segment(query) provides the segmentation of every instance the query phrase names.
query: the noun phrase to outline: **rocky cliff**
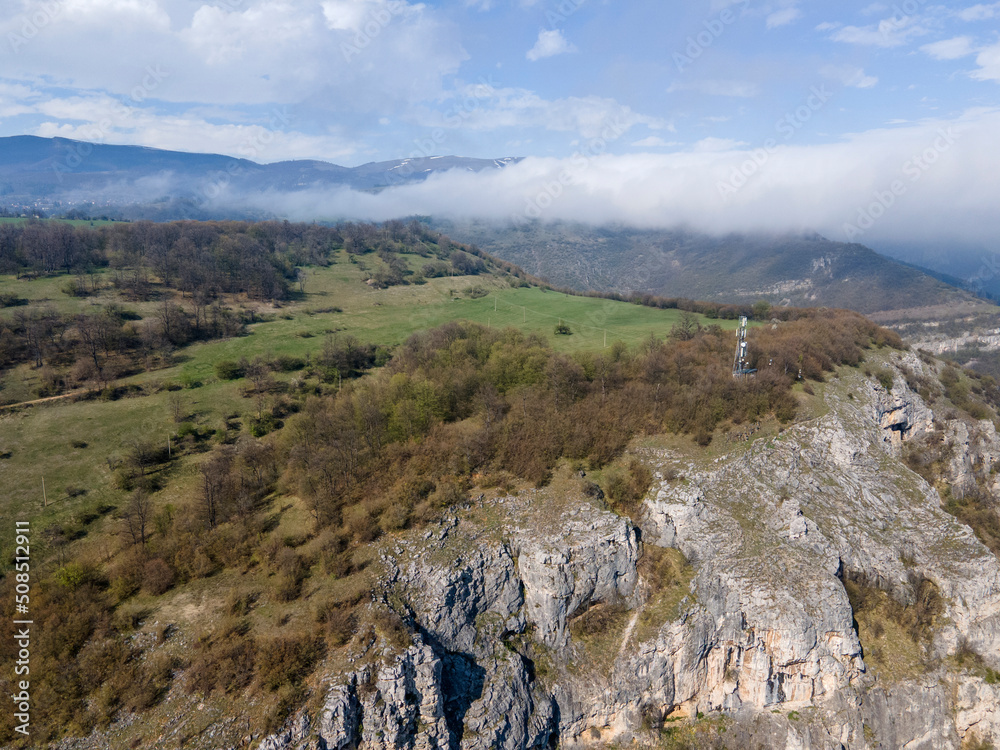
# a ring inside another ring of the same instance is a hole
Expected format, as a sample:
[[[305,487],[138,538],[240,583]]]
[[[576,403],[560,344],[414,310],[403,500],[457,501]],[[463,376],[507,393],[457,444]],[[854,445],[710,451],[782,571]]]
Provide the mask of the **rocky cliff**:
[[[813,417],[783,429],[763,430],[744,443],[706,451],[675,440],[651,440],[633,449],[657,477],[634,519],[614,515],[583,492],[583,480],[569,481],[514,497],[479,497],[429,533],[396,539],[382,550],[383,572],[371,611],[374,626],[350,646],[349,668],[328,674],[322,708],[297,715],[286,731],[262,741],[262,748],[484,748],[599,747],[636,741],[687,747],[775,748],[956,748],[974,741],[1000,742],[1000,563],[969,528],[944,511],[940,494],[902,461],[909,444],[932,440],[950,447],[946,478],[955,487],[981,482],[1000,457],[1000,440],[992,423],[963,418],[940,402],[932,407],[906,385],[905,373],[933,379],[936,368],[913,355],[893,353],[885,365],[896,376],[890,390],[857,370],[844,370],[805,399]]]

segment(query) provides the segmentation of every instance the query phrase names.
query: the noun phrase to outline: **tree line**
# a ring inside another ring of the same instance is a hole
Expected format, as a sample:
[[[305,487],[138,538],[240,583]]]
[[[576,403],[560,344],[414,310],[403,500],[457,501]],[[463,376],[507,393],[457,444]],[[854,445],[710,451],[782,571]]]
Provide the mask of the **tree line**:
[[[388,221],[381,225],[349,222],[331,226],[287,222],[184,221],[160,223],[145,221],[98,226],[75,225],[59,221],[29,220],[23,223],[0,223],[0,273],[32,276],[63,273],[78,276],[80,294],[86,294],[85,275],[101,269],[111,270],[115,285],[128,295],[147,300],[153,292],[153,281],[191,296],[212,299],[222,294],[241,294],[256,300],[282,300],[291,297],[299,280],[297,268],[329,264],[331,254],[342,247],[353,256],[376,254],[382,262],[373,274],[381,274],[381,284],[407,283],[406,276],[414,275],[398,257],[398,252],[415,253],[438,263],[428,268],[429,275],[480,273],[486,270],[483,254],[459,245],[415,222]]]

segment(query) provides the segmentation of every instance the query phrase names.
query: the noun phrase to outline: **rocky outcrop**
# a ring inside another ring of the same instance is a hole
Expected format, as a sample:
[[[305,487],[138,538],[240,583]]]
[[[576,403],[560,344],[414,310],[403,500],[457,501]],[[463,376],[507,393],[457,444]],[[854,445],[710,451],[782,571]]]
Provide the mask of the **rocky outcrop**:
[[[318,733],[320,747],[330,750],[344,750],[357,747],[384,748],[412,747],[416,750],[442,750],[453,747],[445,715],[445,705],[442,689],[443,662],[418,636],[414,645],[393,656],[389,663],[366,666],[348,677],[345,684],[335,686],[329,690],[321,712]]]
[[[627,602],[634,592],[637,580],[638,541],[636,531],[629,521],[583,504],[560,519],[556,528],[540,534],[537,528],[516,528],[515,533],[518,570],[525,589],[526,615],[535,627],[535,637],[549,647],[560,648],[566,645],[568,638],[566,627],[568,620],[591,604]]]
[[[995,678],[990,681],[994,684],[988,684],[983,679],[963,678],[955,686],[955,724],[960,734],[964,737],[974,736],[978,739],[996,742],[996,738],[1000,737],[1000,687]]]
[[[933,414],[920,397],[898,382],[888,391],[877,385],[871,385],[874,420],[882,430],[882,440],[897,451],[905,440],[924,435],[932,431],[934,422]],[[910,365],[921,369],[922,363],[918,358],[911,358]]]
[[[401,649],[379,640],[356,655],[353,669],[334,677],[312,731],[321,748],[525,748],[598,746],[644,736],[669,719],[687,718],[724,747],[957,749],[973,736],[1000,744],[1000,690],[982,678],[1000,667],[1000,564],[971,531],[942,510],[938,493],[900,460],[905,441],[927,437],[951,441],[960,460],[949,467],[957,482],[1000,460],[1000,442],[991,423],[943,423],[908,385],[899,370],[891,391],[850,370],[825,387],[823,414],[709,460],[704,453],[649,448],[638,454],[656,473],[637,526],[579,496],[542,491],[475,504],[419,538],[398,541],[384,551],[379,607],[392,606],[412,632],[413,644]],[[870,670],[843,580],[849,577],[875,584],[903,602],[914,600],[918,581],[931,581],[944,604],[926,652],[930,671],[887,681]],[[693,568],[690,588],[668,609],[639,574],[644,545],[677,548]],[[573,624],[596,607],[617,615],[589,646],[576,636]],[[979,674],[948,659],[960,649],[981,655]],[[908,353],[895,361],[918,373],[923,363]]]

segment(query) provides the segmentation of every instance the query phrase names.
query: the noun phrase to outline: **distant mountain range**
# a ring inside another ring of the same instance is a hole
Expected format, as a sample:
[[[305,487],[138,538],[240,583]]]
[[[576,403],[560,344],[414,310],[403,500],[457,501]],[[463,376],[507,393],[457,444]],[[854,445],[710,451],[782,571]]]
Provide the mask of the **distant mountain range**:
[[[661,296],[749,303],[763,298],[777,305],[843,307],[865,313],[971,302],[976,297],[960,287],[961,281],[883,256],[864,246],[831,241],[817,234],[733,234],[717,236],[681,230],[648,230],[617,226],[596,227],[562,222],[499,225],[491,222],[430,221],[432,226],[457,240],[471,243],[557,285],[585,290],[649,293]]]
[[[142,147],[95,144],[61,138],[17,136],[0,138],[0,202],[9,205],[27,205],[58,200],[62,205],[91,200],[104,205],[156,201],[213,199],[222,185],[240,192],[270,190],[287,191],[338,186],[361,190],[379,190],[391,186],[422,181],[435,172],[463,169],[475,172],[503,168],[518,158],[477,159],[448,156],[410,158],[346,167],[317,160],[298,160],[264,164],[223,155],[179,152]]]
[[[472,243],[555,284],[585,290],[634,292],[709,300],[742,302],[766,299],[775,304],[844,307],[867,313],[974,301],[959,280],[887,258],[862,245],[833,242],[815,234],[714,236],[684,230],[642,230],[628,227],[536,222],[513,226],[481,221],[458,223],[429,218],[431,225],[460,241]],[[22,211],[42,210],[54,215],[110,215],[128,219],[249,219],[274,218],[259,201],[212,201],[224,190],[231,196],[306,191],[340,186],[373,193],[393,186],[420,182],[435,173],[458,169],[478,172],[503,169],[519,158],[475,159],[452,156],[410,158],[346,167],[313,159],[264,164],[223,155],[176,152],[143,147],[94,144],[66,139],[19,136],[0,138],[0,207]]]

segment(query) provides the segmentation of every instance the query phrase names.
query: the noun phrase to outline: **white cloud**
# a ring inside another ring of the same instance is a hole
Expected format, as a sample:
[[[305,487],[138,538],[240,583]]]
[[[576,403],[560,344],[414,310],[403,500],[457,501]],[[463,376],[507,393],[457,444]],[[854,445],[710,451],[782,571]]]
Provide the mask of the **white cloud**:
[[[862,15],[875,15],[883,13],[889,9],[889,6],[882,2],[874,2],[861,10]]]
[[[443,113],[437,110],[421,112],[418,121],[422,126],[484,131],[506,128],[524,129],[538,127],[553,131],[575,133],[586,139],[602,138],[607,141],[616,139],[638,124],[654,130],[671,129],[671,124],[659,118],[643,115],[612,99],[597,96],[575,97],[547,100],[526,89],[512,88],[495,89],[480,85],[461,90],[455,94],[456,106]]]
[[[327,26],[331,29],[370,34],[371,30],[381,26],[386,26],[398,17],[410,16],[424,9],[424,5],[410,5],[400,0],[323,0],[321,7]]]
[[[996,44],[981,51],[977,57],[976,61],[981,69],[971,72],[972,77],[979,80],[991,80],[1000,82],[1000,43]]]
[[[671,93],[679,91],[692,91],[713,96],[722,96],[740,98],[751,98],[759,95],[759,87],[755,83],[727,80],[703,80],[690,83],[673,83],[666,92]]]
[[[798,8],[790,7],[772,13],[767,16],[766,25],[767,29],[775,28],[789,24],[800,18],[803,13]]]
[[[677,141],[669,142],[657,136],[650,136],[640,140],[632,142],[632,147],[645,148],[661,148],[679,145]]]
[[[213,124],[193,117],[156,117],[137,116],[130,122],[106,131],[93,123],[72,125],[64,122],[43,122],[33,133],[43,137],[63,137],[78,140],[104,142],[126,145],[143,145],[156,144],[156,148],[199,153],[222,153],[263,163],[293,159],[319,158],[325,160],[342,160],[356,153],[358,147],[341,138],[309,135],[301,133],[275,131],[260,125]]]
[[[1000,15],[1000,3],[992,4],[979,4],[963,9],[956,14],[962,21],[971,21],[986,20],[994,18]]]
[[[468,55],[460,44],[458,27],[446,14],[429,5],[398,0],[244,0],[215,4],[180,0],[65,0],[63,5],[45,0],[23,0],[24,13],[0,15],[0,39],[8,40],[35,17],[45,22],[15,48],[4,44],[0,52],[5,77],[56,86],[126,95],[142,80],[146,67],[154,64],[170,72],[156,92],[157,99],[188,104],[198,102],[225,105],[248,105],[314,102],[350,102],[353,112],[379,110],[394,114],[411,103],[437,97]]]
[[[1000,151],[995,146],[995,135],[1000,129],[1000,110],[974,110],[952,120],[930,120],[899,127],[875,129],[824,145],[779,146],[763,158],[752,150],[716,139],[721,150],[691,150],[666,154],[605,155],[582,160],[530,158],[497,172],[477,173],[452,172],[430,178],[426,183],[396,188],[372,195],[342,190],[257,197],[250,202],[303,219],[334,215],[381,219],[417,214],[501,219],[522,218],[544,203],[537,215],[544,220],[572,220],[595,224],[618,222],[641,226],[686,226],[710,232],[811,229],[845,241],[845,225],[853,223],[897,182],[900,190],[889,209],[879,208],[880,219],[858,240],[867,244],[878,239],[925,241],[943,239],[993,242],[1000,233],[1000,217],[995,208],[995,196],[1000,194]],[[756,171],[734,195],[723,196],[718,188],[748,168]],[[551,185],[559,185],[559,195],[553,198]]]
[[[974,51],[971,38],[967,36],[960,36],[924,45],[920,49],[932,57],[938,60],[954,60],[972,54]]]
[[[745,142],[726,138],[708,137],[695,143],[692,150],[697,153],[731,152],[749,144]]]
[[[30,95],[22,92],[18,114],[33,114],[42,117],[41,123],[32,129],[33,134],[44,137],[62,137],[85,141],[148,146],[173,150],[227,154],[262,162],[301,158],[332,160],[343,159],[356,153],[360,147],[342,135],[312,135],[282,128],[288,121],[287,113],[274,112],[268,124],[252,123],[243,124],[214,122],[192,111],[165,115],[155,109],[100,94],[89,94],[64,97],[46,97],[32,91]],[[0,86],[0,112],[3,105],[2,91]]]
[[[71,22],[107,21],[111,17],[116,17],[114,23],[128,23],[129,16],[133,24],[145,22],[164,28],[169,27],[169,14],[154,0],[64,0],[53,13],[53,16],[63,15]],[[37,4],[28,2],[29,7]]]
[[[874,87],[878,83],[878,78],[873,76],[867,75],[863,69],[849,65],[827,65],[820,69],[820,73],[826,77],[839,82],[844,86],[862,89]]]
[[[185,30],[183,39],[210,67],[223,67],[230,63],[237,64],[254,58],[269,47],[288,48],[309,37],[315,28],[315,19],[308,16],[287,13],[282,5],[275,3],[264,3],[241,12],[228,12],[219,7],[203,5],[195,12],[189,28]],[[356,19],[358,23],[363,23],[363,14]],[[349,26],[340,27],[330,27],[354,30]]]
[[[928,30],[920,24],[918,19],[912,16],[901,16],[882,20],[877,24],[868,25],[863,27],[853,26],[845,26],[836,30],[830,37],[835,41],[862,46],[871,46],[887,48],[892,48],[906,45],[912,38],[928,34]]]
[[[536,61],[541,59],[576,51],[576,47],[567,41],[559,29],[553,30],[541,30],[533,48],[526,53],[527,60]]]

